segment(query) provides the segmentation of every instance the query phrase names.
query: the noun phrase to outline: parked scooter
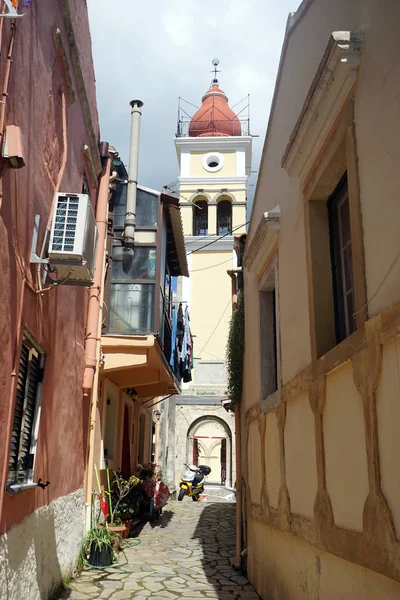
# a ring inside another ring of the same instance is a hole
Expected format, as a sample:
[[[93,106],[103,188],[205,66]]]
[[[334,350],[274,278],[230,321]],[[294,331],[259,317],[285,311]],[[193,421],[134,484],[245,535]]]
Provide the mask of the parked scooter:
[[[178,501],[182,501],[185,495],[191,496],[193,501],[198,501],[201,494],[203,494],[204,490],[205,477],[211,473],[211,468],[206,465],[197,465],[183,463],[187,468],[187,470],[180,481],[180,489],[178,497]]]

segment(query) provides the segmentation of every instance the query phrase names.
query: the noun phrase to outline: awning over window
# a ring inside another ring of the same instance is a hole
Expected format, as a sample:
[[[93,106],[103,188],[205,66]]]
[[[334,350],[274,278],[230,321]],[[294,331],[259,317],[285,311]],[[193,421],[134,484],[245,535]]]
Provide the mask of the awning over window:
[[[170,270],[172,276],[184,276],[189,277],[184,238],[182,221],[178,198],[173,197],[162,193],[160,196],[161,202],[163,203],[164,211],[167,223],[167,260]]]
[[[106,374],[108,379],[120,388],[135,388],[139,399],[143,399],[180,393],[180,387],[165,358],[157,339],[154,335],[144,336],[125,336],[103,336],[101,345],[104,356],[104,363],[101,373]]]

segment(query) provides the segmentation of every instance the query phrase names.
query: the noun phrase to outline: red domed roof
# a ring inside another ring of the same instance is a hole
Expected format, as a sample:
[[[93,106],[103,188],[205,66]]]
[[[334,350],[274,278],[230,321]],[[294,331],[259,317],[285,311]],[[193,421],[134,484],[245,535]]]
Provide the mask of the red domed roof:
[[[219,87],[217,83],[213,83],[211,87],[202,98],[202,105],[192,118],[189,127],[189,137],[220,136],[241,136],[241,126],[238,118],[228,105],[228,98],[225,94]]]

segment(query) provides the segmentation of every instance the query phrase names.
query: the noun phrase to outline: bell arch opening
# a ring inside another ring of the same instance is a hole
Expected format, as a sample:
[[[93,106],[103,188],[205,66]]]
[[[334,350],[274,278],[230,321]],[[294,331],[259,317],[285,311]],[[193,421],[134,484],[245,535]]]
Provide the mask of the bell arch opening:
[[[208,203],[207,199],[203,196],[199,196],[194,199],[193,212],[193,236],[208,236]]]

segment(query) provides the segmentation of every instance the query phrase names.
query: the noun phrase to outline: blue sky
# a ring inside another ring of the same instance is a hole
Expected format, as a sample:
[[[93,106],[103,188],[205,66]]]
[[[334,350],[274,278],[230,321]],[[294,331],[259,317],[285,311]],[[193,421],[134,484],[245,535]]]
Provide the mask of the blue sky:
[[[158,190],[177,180],[178,168],[174,145],[179,95],[198,106],[211,81],[212,58],[218,57],[220,61],[220,86],[227,93],[231,107],[249,93],[251,98],[251,132],[261,137],[254,138],[252,168],[257,172],[266,129],[286,22],[289,12],[296,10],[299,0],[266,1],[262,0],[228,0],[219,3],[212,0],[153,0],[132,3],[127,0],[87,0],[90,20],[102,140],[108,141],[118,149],[124,162],[128,162],[130,123],[130,100],[136,97],[144,101],[141,129],[139,172],[139,183]],[[253,196],[257,173],[249,181],[249,200]]]

